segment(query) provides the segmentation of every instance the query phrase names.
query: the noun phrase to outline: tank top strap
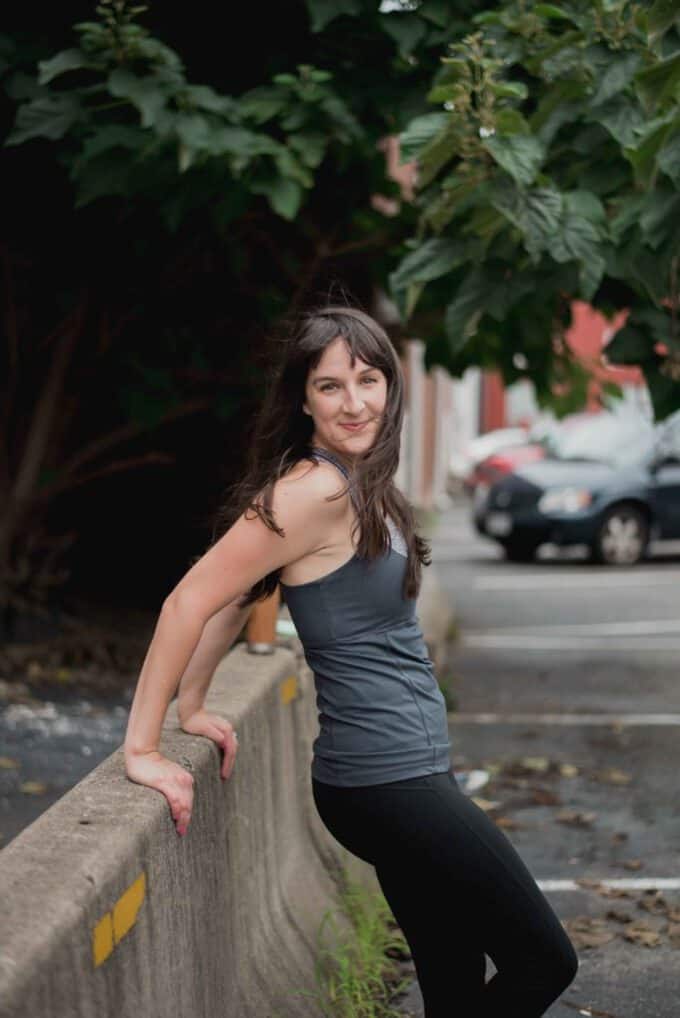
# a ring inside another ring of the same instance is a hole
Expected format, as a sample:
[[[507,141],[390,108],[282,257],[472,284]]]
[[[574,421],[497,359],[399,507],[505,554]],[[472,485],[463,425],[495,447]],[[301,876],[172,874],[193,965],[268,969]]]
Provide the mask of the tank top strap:
[[[318,447],[310,446],[309,451],[312,456],[326,461],[331,463],[337,467],[346,479],[349,477],[349,472],[342,462],[327,450]],[[386,523],[390,533],[392,544],[396,551],[405,556],[409,553],[402,533],[398,530],[391,517],[387,515]],[[356,509],[357,501],[351,487],[350,489],[350,496]]]
[[[338,468],[345,478],[349,478],[349,473],[347,469],[341,461],[328,451],[319,447],[310,446],[310,451],[313,456],[330,462]]]
[[[342,462],[330,452],[319,447],[309,446],[309,453],[315,458],[321,459],[333,464],[343,475],[347,480],[349,477],[349,472]],[[350,487],[350,497],[356,509],[357,503],[353,490]]]

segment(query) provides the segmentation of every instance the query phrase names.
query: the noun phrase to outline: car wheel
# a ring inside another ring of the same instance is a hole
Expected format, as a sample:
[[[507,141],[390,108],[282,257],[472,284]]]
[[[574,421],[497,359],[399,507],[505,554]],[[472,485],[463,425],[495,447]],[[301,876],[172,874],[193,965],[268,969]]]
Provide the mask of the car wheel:
[[[623,504],[612,507],[604,516],[591,550],[591,558],[596,562],[612,565],[631,565],[637,563],[644,557],[649,540],[650,530],[648,521],[642,510],[630,504]]]
[[[532,542],[514,540],[504,542],[503,544],[506,560],[513,562],[532,562],[538,547],[539,546]]]

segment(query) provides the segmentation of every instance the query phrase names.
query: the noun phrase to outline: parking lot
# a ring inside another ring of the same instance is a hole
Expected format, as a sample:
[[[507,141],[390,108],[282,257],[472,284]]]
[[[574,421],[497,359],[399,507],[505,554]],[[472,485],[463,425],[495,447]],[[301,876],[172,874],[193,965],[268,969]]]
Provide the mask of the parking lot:
[[[519,565],[506,562],[499,547],[476,534],[469,520],[469,501],[460,498],[442,517],[432,543],[434,563],[455,604],[460,637],[452,645],[448,666],[456,708],[450,715],[454,769],[487,769],[491,780],[473,796],[510,837],[568,929],[581,959],[576,980],[547,1013],[553,1018],[576,1014],[616,1018],[676,1018],[680,935],[680,801],[676,786],[680,763],[680,621],[677,610],[680,575],[680,545],[653,543],[650,558],[634,567],[594,566],[573,553],[543,547],[536,562]],[[413,986],[404,1007],[419,1015],[418,990]]]

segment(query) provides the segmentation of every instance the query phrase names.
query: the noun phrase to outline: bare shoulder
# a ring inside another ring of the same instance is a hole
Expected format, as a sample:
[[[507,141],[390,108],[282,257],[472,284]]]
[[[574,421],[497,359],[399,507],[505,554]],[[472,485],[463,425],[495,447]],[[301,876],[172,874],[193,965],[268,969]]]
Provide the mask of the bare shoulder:
[[[320,463],[304,458],[299,461],[274,483],[272,501],[275,515],[278,510],[293,504],[303,511],[305,507],[317,510],[326,507],[323,512],[330,518],[343,514],[346,510],[348,494],[329,501],[331,496],[337,495],[345,489],[346,483],[336,467],[326,463]]]
[[[275,531],[250,509],[242,513],[230,528],[185,575],[170,596],[174,600],[183,599],[200,617],[207,619],[270,573],[313,553],[328,542],[328,535],[346,511],[348,495],[332,500],[327,497],[343,491],[344,479],[334,467],[305,460],[299,462],[274,483],[271,504],[275,522],[280,532]]]

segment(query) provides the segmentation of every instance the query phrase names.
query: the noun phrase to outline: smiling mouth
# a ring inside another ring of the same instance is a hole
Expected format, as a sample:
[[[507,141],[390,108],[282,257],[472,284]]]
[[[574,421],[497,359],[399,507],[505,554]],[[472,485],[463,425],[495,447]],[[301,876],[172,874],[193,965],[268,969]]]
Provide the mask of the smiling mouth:
[[[362,422],[357,422],[353,423],[347,422],[341,422],[342,426],[351,430],[356,430],[361,428],[366,425],[369,421],[364,421]]]

